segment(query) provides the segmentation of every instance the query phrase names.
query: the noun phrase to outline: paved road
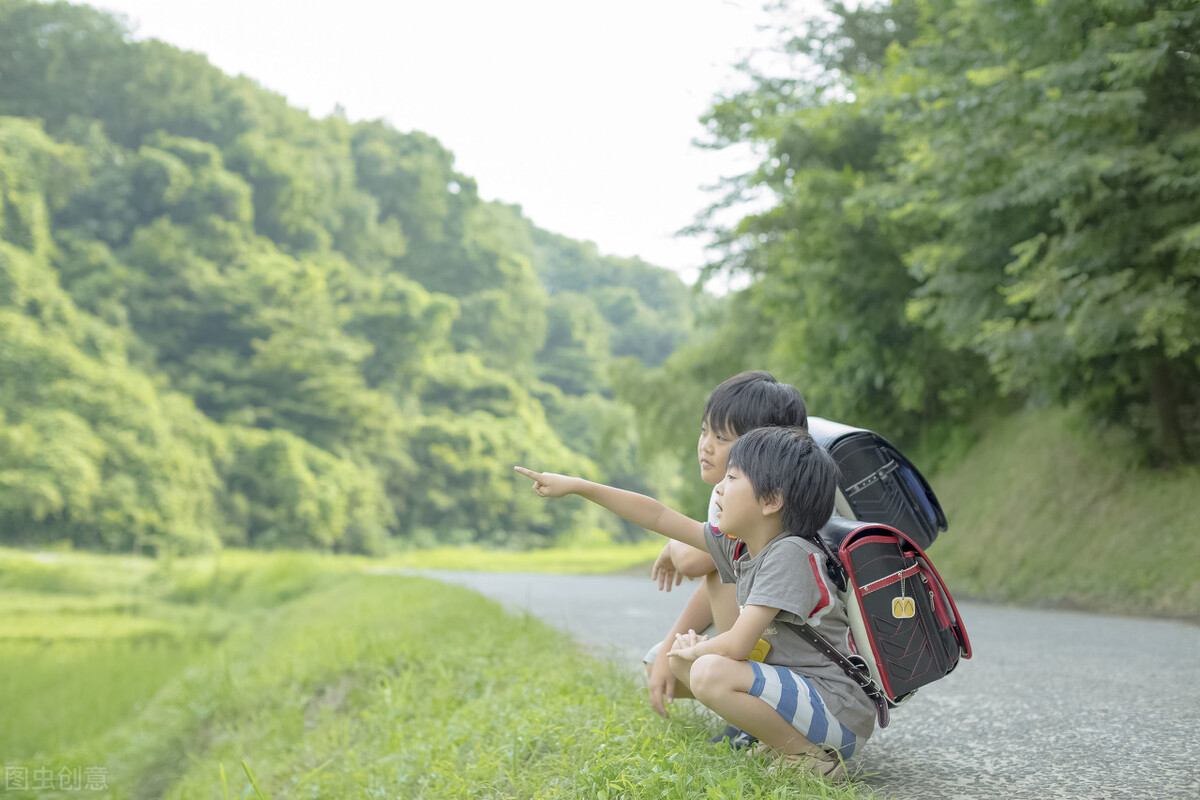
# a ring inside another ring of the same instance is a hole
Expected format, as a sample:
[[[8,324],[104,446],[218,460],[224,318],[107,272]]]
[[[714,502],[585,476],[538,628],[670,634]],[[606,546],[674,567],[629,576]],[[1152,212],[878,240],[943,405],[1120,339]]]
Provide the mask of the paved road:
[[[976,655],[939,683],[926,687],[907,705],[894,711],[891,726],[875,734],[854,764],[881,796],[909,800],[1011,800],[1167,798],[1200,798],[1200,628],[1180,623],[959,604]],[[688,599],[689,583],[671,593],[660,593],[647,578],[595,577],[425,571],[418,573],[469,587],[515,609],[526,609],[584,642],[591,650],[637,667],[648,645],[660,638]]]

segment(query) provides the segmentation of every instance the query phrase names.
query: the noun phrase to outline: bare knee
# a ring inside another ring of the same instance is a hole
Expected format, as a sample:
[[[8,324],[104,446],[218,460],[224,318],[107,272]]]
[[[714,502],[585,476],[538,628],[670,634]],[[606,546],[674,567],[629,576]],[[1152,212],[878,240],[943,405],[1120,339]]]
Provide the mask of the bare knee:
[[[690,687],[693,694],[702,702],[728,691],[732,684],[729,666],[735,662],[724,656],[713,654],[699,656],[693,663],[690,672]]]

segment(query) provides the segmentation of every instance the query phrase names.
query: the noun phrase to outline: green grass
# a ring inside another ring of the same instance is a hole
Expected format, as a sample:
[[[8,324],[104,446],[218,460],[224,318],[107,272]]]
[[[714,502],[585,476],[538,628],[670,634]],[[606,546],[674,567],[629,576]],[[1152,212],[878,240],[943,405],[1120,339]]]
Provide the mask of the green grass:
[[[0,670],[19,679],[0,690],[5,765],[21,769],[103,768],[107,792],[70,792],[68,796],[120,798],[237,798],[462,797],[529,798],[862,797],[862,789],[829,787],[798,775],[769,775],[761,762],[706,742],[717,723],[681,700],[671,721],[652,714],[639,681],[628,669],[590,657],[562,636],[529,616],[512,616],[478,595],[422,578],[365,575],[362,560],[242,553],[164,563],[67,553],[52,564],[73,578],[62,581],[26,554],[0,549],[0,608],[47,626],[42,638],[13,636],[7,615],[0,615]],[[104,637],[55,636],[61,622],[92,617],[107,626]],[[136,625],[108,626],[113,617],[150,620],[169,632],[150,637]],[[38,793],[9,790],[4,798],[35,797]]]
[[[1194,467],[1168,471],[1140,467],[1132,448],[1113,434],[1086,430],[1076,416],[1060,410],[1023,413],[994,424],[962,459],[929,477],[949,517],[949,528],[929,551],[956,596],[975,596],[1025,604],[1049,604],[1120,613],[1200,617],[1200,530],[1196,515],[1196,498],[1200,496],[1200,470]]]

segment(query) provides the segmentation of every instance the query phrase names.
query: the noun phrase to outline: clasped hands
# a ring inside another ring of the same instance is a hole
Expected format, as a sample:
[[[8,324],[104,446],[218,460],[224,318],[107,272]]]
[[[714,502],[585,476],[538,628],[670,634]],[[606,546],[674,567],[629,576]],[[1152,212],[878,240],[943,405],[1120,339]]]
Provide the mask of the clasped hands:
[[[675,641],[668,655],[677,657],[690,662],[695,661],[701,654],[696,652],[696,647],[710,638],[706,635],[698,634],[690,628],[686,634],[680,633],[676,634]]]

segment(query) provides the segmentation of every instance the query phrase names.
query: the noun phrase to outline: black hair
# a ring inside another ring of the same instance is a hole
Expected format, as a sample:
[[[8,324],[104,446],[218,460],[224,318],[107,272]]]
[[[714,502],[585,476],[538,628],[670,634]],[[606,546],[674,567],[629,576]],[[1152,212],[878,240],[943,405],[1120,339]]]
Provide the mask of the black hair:
[[[771,426],[808,428],[806,406],[800,393],[794,386],[780,382],[767,371],[751,371],[740,373],[724,381],[713,390],[705,405],[702,421],[718,431],[732,432],[739,437],[756,428]]]
[[[833,514],[838,474],[837,467],[831,456],[801,427],[763,427],[751,431],[739,437],[729,452],[728,467],[738,469],[750,483],[758,500],[780,493],[782,501],[782,523],[785,533],[813,540],[829,553],[817,533]]]

